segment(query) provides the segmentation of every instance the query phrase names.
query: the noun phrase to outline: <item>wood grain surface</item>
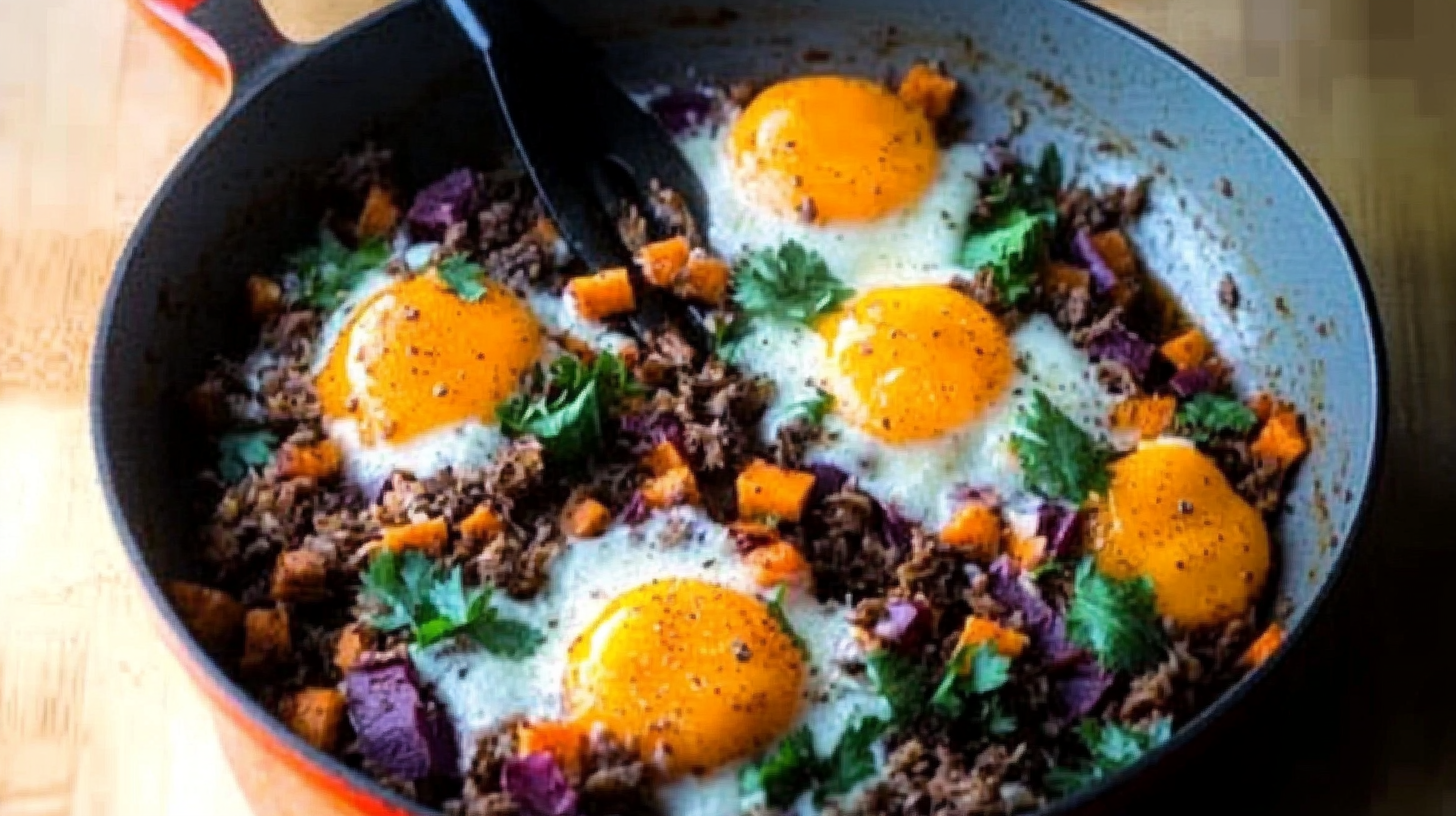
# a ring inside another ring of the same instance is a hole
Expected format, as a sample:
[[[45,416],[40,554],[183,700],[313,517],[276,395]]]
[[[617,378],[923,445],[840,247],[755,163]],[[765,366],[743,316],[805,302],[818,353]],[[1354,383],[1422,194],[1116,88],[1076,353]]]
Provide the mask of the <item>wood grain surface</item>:
[[[87,434],[86,365],[98,304],[124,238],[169,165],[223,102],[225,92],[194,75],[117,0],[0,0],[0,601],[0,816],[244,816],[247,811],[223,762],[203,704],[150,628],[144,602],[124,564],[98,490]],[[1449,605],[1456,573],[1456,538],[1442,521],[1456,483],[1456,195],[1456,4],[1446,0],[1106,0],[1103,4],[1175,44],[1234,86],[1283,130],[1324,180],[1357,235],[1375,277],[1392,356],[1392,456],[1371,536],[1343,593],[1297,661],[1205,754],[1149,796],[1149,813],[1456,814],[1456,706],[1450,686],[1456,655]],[[379,4],[380,0],[272,0],[287,33],[312,38]]]

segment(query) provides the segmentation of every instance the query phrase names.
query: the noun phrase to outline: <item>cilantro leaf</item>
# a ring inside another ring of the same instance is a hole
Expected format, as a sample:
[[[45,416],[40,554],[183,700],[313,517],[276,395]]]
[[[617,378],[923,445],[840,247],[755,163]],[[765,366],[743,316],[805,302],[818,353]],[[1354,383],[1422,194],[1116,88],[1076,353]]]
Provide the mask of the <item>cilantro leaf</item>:
[[[348,293],[357,286],[369,272],[382,268],[389,260],[391,253],[389,245],[381,238],[367,240],[353,250],[346,248],[330,230],[322,229],[318,246],[297,252],[288,259],[296,274],[296,287],[289,292],[292,301],[326,311],[336,308]]]
[[[834,402],[834,396],[825,391],[816,387],[816,396],[802,400],[790,406],[786,414],[787,419],[801,419],[808,424],[814,426],[822,425],[824,419],[833,408]]]
[[[1112,670],[1135,670],[1155,660],[1162,654],[1164,637],[1159,622],[1152,582],[1145,576],[1123,581],[1104,576],[1096,567],[1093,558],[1087,557],[1079,564],[1074,577],[1073,592],[1066,616],[1066,632],[1071,641],[1091,650],[1105,667]]]
[[[1013,208],[973,227],[961,249],[961,266],[975,270],[990,268],[996,291],[1007,305],[1015,305],[1031,292],[1038,271],[1046,254],[1055,216]]]
[[[1247,406],[1235,398],[1204,393],[1195,396],[1180,407],[1176,416],[1177,426],[1184,434],[1198,442],[1206,442],[1214,436],[1223,433],[1247,434],[1258,422],[1255,413]]]
[[[464,588],[462,568],[457,566],[447,571],[435,565],[428,556],[413,550],[400,555],[388,550],[382,550],[374,555],[361,579],[361,596],[376,609],[369,616],[370,624],[381,631],[390,632],[409,628],[417,646],[425,647],[456,634],[467,634],[488,651],[510,659],[518,659],[531,655],[544,639],[540,633],[521,622],[499,618],[489,603],[491,591],[486,587]]]
[[[865,717],[845,731],[832,753],[821,765],[822,780],[815,792],[815,805],[822,805],[828,797],[842,795],[851,791],[855,785],[873,775],[877,771],[872,747],[890,725],[885,721],[876,717]]]
[[[769,318],[809,325],[819,316],[834,309],[855,293],[831,273],[822,256],[794,241],[787,241],[776,249],[761,249],[745,254],[735,266],[733,298],[745,315],[754,318]]]
[[[440,261],[436,269],[437,276],[462,300],[472,303],[478,303],[487,293],[484,268],[479,264],[473,262],[463,255],[452,255]]]
[[[972,270],[990,269],[994,285],[1003,302],[1013,306],[1030,293],[1041,263],[1045,260],[1057,217],[1056,199],[1063,179],[1063,163],[1055,145],[1047,145],[1036,168],[1020,165],[991,182],[981,200],[977,215],[972,218],[961,253],[961,265]]]
[[[1051,402],[1043,392],[1036,390],[1030,410],[1022,412],[1010,443],[1019,460],[1027,487],[1046,498],[1060,499],[1080,504],[1093,492],[1104,492],[1110,479],[1107,467],[1109,453]]]
[[[981,722],[986,732],[992,736],[1003,737],[1015,733],[1018,727],[1018,722],[1014,713],[1006,711],[999,696],[994,696],[983,700],[979,714]]]
[[[1078,765],[1053,768],[1047,775],[1046,782],[1051,789],[1063,795],[1079,790],[1131,765],[1149,751],[1167,742],[1171,735],[1171,721],[1166,717],[1155,721],[1146,732],[1116,723],[1104,723],[1091,719],[1082,720],[1078,733],[1090,755],[1090,760]]]
[[[739,777],[740,794],[745,798],[756,798],[760,796],[770,808],[783,808],[789,806],[804,792],[812,788],[819,773],[819,761],[815,751],[810,730],[806,727],[801,727],[782,740],[776,747],[758,762],[745,766]]]
[[[783,602],[787,589],[784,584],[779,584],[767,606],[770,615],[790,639],[803,656],[807,659],[809,655],[807,644],[803,639],[793,628],[785,612]]]
[[[602,444],[604,422],[609,412],[623,396],[635,393],[637,388],[626,365],[611,352],[602,352],[589,364],[572,355],[564,356],[553,361],[547,374],[538,373],[534,396],[517,395],[499,406],[497,415],[505,432],[511,436],[534,435],[551,456],[563,461],[581,460],[593,452]]]
[[[969,698],[998,690],[1008,682],[1011,659],[998,653],[993,642],[985,642],[974,648],[966,645],[958,647],[948,663],[944,674],[931,700],[931,705],[938,711],[952,718],[958,718],[966,712]]]
[[[919,716],[924,709],[929,679],[924,667],[894,652],[881,649],[866,655],[866,665],[869,676],[877,692],[888,700],[891,708],[893,722],[900,723],[910,721]]]
[[[219,458],[217,472],[220,478],[227,483],[235,483],[242,480],[251,469],[266,465],[278,443],[277,435],[265,430],[226,433],[218,439]]]

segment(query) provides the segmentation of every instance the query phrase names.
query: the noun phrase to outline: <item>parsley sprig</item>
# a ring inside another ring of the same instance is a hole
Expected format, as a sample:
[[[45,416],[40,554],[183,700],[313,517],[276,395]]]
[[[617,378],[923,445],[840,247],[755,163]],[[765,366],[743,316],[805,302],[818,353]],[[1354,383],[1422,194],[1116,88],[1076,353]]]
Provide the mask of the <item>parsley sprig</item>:
[[[231,484],[241,481],[251,469],[261,467],[267,464],[279,441],[276,435],[267,430],[255,430],[228,433],[221,436],[218,441],[219,459],[217,469],[218,476],[224,481]]]
[[[786,614],[784,602],[787,591],[786,585],[779,584],[767,605],[768,610],[770,615],[781,628],[795,646],[807,660],[809,653],[807,643],[794,629]]]
[[[965,714],[971,702],[980,696],[1001,689],[1009,680],[1011,659],[999,654],[993,642],[986,642],[974,647],[963,645],[958,647],[948,663],[940,683],[931,699],[931,705],[939,712],[951,718],[959,718]]]
[[[417,646],[425,647],[459,633],[473,639],[488,651],[510,659],[522,659],[534,653],[544,640],[542,634],[524,623],[501,617],[489,604],[492,592],[488,587],[464,588],[461,566],[445,570],[418,551],[406,551],[402,556],[385,549],[374,556],[362,578],[362,597],[380,610],[369,618],[371,625],[382,631],[389,632],[409,628]]]
[[[1111,670],[1136,670],[1155,660],[1163,653],[1164,637],[1159,621],[1152,582],[1145,576],[1127,580],[1117,580],[1100,573],[1091,557],[1085,557],[1078,566],[1074,578],[1073,591],[1066,617],[1066,634],[1075,643],[1091,650],[1103,666]]]
[[[834,399],[833,395],[821,389],[816,389],[815,395],[795,403],[789,407],[786,413],[786,417],[791,420],[800,420],[811,426],[821,426],[825,418],[832,410],[834,405]]]
[[[1186,436],[1198,442],[1206,442],[1215,436],[1226,433],[1247,434],[1257,424],[1257,417],[1250,408],[1235,398],[1205,393],[1195,396],[1180,407],[1176,415],[1176,427]]]
[[[532,435],[538,439],[551,457],[561,461],[575,461],[585,458],[599,448],[602,442],[604,421],[622,397],[635,393],[638,387],[623,361],[611,352],[602,352],[588,364],[571,354],[556,359],[544,373],[538,369],[529,393],[515,396],[498,407],[497,414],[504,430],[510,436]]]
[[[819,316],[833,310],[853,295],[854,291],[832,274],[822,256],[795,241],[787,241],[776,249],[760,249],[745,254],[735,265],[733,298],[745,316],[751,319],[773,319],[810,325]]]
[[[439,277],[461,300],[471,303],[476,303],[483,299],[487,292],[484,267],[469,260],[466,256],[457,254],[445,258],[438,263],[435,271]]]
[[[889,725],[877,717],[866,717],[847,729],[829,756],[821,758],[817,755],[810,732],[806,726],[793,732],[760,760],[745,767],[739,776],[740,793],[747,805],[764,804],[772,808],[786,808],[807,791],[813,790],[815,805],[821,805],[830,797],[848,793],[859,782],[870,777],[876,770],[872,747]]]
[[[929,677],[924,667],[888,649],[879,649],[866,655],[867,673],[877,692],[889,702],[893,720],[897,723],[912,721],[924,711],[926,705]]]
[[[384,239],[368,239],[352,250],[342,244],[330,230],[323,229],[317,246],[297,252],[289,258],[289,264],[295,270],[296,284],[290,287],[289,295],[292,302],[327,311],[336,308],[344,299],[370,272],[383,268],[390,258],[391,249]]]
[[[1104,723],[1091,719],[1083,720],[1079,728],[1079,735],[1090,755],[1089,761],[1077,765],[1054,768],[1047,774],[1046,783],[1051,789],[1063,795],[1079,790],[1131,765],[1149,751],[1167,742],[1171,735],[1171,721],[1165,717],[1155,721],[1146,731],[1136,729],[1117,723]]]
[[[1037,167],[1020,166],[994,180],[981,201],[981,212],[972,218],[961,255],[961,265],[974,270],[989,268],[998,294],[1007,305],[1014,305],[1030,293],[1039,268],[1046,255],[1057,217],[1056,199],[1063,177],[1062,160],[1056,147],[1050,144],[1044,151]]]
[[[1030,408],[1022,413],[1011,440],[1012,447],[1019,460],[1027,487],[1046,498],[1064,500],[1080,504],[1092,493],[1106,491],[1109,481],[1108,463],[1109,453],[1050,401],[1042,391],[1035,391]]]

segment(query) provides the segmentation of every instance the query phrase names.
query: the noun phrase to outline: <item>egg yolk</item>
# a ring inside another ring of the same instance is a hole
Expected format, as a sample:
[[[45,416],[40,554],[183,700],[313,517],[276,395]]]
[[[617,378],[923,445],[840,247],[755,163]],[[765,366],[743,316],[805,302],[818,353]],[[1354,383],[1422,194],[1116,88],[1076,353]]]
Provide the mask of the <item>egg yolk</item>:
[[[828,345],[827,387],[836,399],[835,409],[845,420],[886,441],[903,442],[930,439],[962,426],[984,411],[1005,393],[1014,371],[1010,341],[998,320],[976,301],[944,285],[926,285],[872,290],[821,321],[818,328]]]
[[[660,762],[669,777],[687,772],[701,773],[765,749],[794,723],[799,710],[805,671],[803,657],[762,601],[733,590],[696,580],[663,579],[643,585],[616,598],[569,649],[565,699],[570,719],[589,728],[599,723],[619,738],[636,737],[645,760]]]
[[[918,199],[931,184],[937,172],[938,151],[931,124],[921,111],[910,106],[877,82],[833,75],[791,79],[769,87],[752,101],[733,125],[728,142],[736,186],[756,202],[785,216],[822,223],[872,220],[894,211]]]
[[[428,431],[470,419],[493,421],[496,406],[516,390],[522,376],[540,357],[543,342],[542,329],[528,306],[503,287],[492,284],[479,302],[467,302],[445,287],[432,273],[397,282],[366,299],[356,309],[333,346],[316,383],[323,415],[331,419],[353,418],[358,420],[361,440],[370,445],[382,440],[401,442]]]
[[[1153,581],[1159,612],[1186,627],[1219,624],[1243,614],[1259,597],[1271,567],[1268,531],[1259,512],[1237,495],[1213,461],[1190,445],[1174,442],[1153,442],[1113,464],[1110,488],[1097,521],[1101,547],[1097,553],[1098,567],[1109,576],[1122,579],[1145,575]]]

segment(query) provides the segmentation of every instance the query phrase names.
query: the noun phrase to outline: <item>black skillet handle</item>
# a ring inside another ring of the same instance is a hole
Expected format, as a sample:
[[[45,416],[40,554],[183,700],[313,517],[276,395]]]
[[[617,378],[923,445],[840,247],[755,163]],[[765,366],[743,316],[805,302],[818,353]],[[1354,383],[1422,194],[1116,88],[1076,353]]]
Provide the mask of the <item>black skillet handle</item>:
[[[209,75],[225,80],[231,76],[235,97],[249,88],[263,66],[282,52],[297,47],[280,33],[259,0],[132,0],[133,4],[153,26],[157,27],[190,63]]]

